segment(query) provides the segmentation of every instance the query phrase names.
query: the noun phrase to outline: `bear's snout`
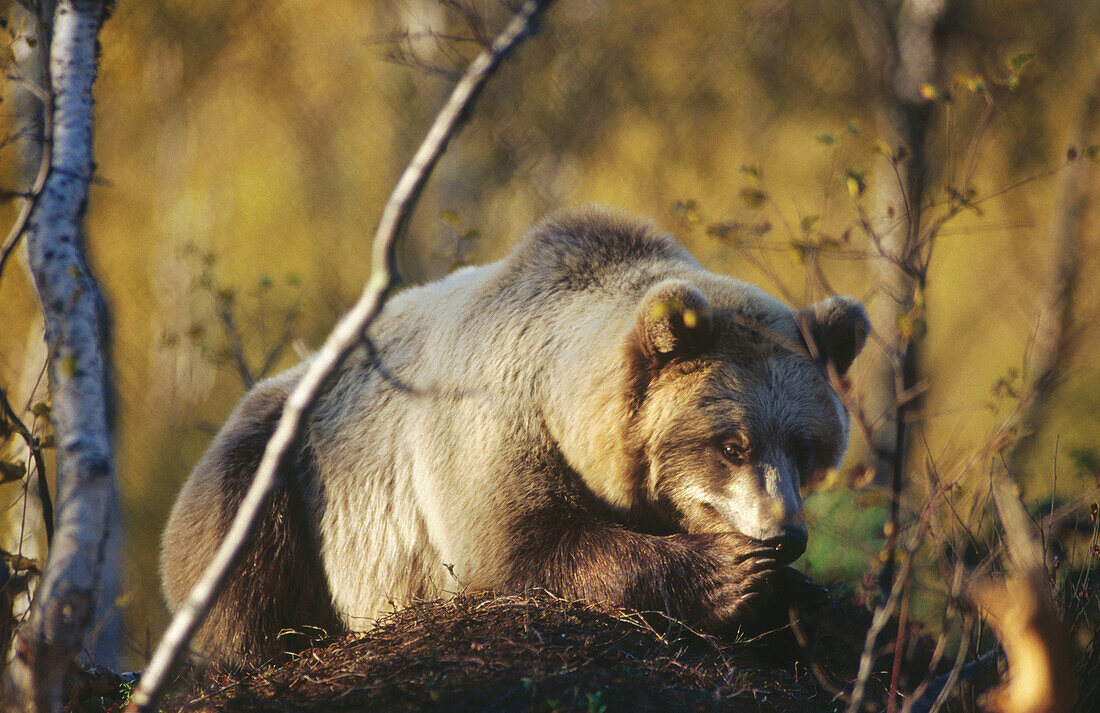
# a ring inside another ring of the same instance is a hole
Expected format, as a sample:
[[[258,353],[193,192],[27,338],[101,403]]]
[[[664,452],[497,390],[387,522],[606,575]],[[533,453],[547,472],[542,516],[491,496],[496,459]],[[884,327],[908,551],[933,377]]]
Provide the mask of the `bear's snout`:
[[[777,560],[784,565],[788,565],[794,562],[805,552],[808,540],[808,535],[805,527],[788,525],[784,527],[782,535],[763,541],[770,547],[774,547]]]

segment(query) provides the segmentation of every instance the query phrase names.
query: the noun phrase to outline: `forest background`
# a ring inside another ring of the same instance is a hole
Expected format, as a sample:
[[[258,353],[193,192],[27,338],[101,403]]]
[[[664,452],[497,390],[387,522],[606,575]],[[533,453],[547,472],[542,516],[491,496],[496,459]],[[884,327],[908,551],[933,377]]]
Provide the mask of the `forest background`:
[[[112,311],[119,487],[124,503],[126,538],[121,599],[132,662],[138,666],[166,622],[156,571],[159,536],[175,493],[250,381],[289,366],[318,344],[356,297],[369,269],[369,237],[390,189],[464,63],[480,46],[462,4],[430,0],[246,3],[151,1],[119,3],[103,32],[96,121],[96,176],[88,217],[89,252]],[[880,176],[897,155],[881,125],[868,61],[853,30],[853,3],[756,0],[746,2],[573,0],[555,5],[537,39],[506,65],[436,172],[398,249],[402,281],[412,284],[440,277],[457,266],[500,258],[541,216],[564,207],[596,203],[655,218],[711,270],[753,281],[798,307],[820,297],[822,273],[830,287],[872,303],[881,299],[861,221],[888,222]],[[1098,65],[1100,2],[1066,0],[952,1],[938,24],[938,77],[925,91],[936,110],[927,141],[929,202],[952,188],[952,166],[973,162],[972,194],[940,231],[919,311],[898,315],[897,329],[921,344],[921,400],[911,460],[949,464],[985,441],[1023,392],[1054,256],[1052,230],[1062,209],[1058,181],[1072,165],[1098,157],[1075,134]],[[1072,350],[1018,478],[1027,503],[1037,509],[1083,497],[1100,477],[1100,378],[1097,214],[1093,208],[1081,222]],[[857,429],[845,467],[810,500],[812,545],[803,564],[814,577],[855,586],[882,548],[887,494]],[[0,380],[34,429],[48,430],[39,305],[25,269],[11,263],[0,276]],[[0,187],[17,192],[27,151],[17,115],[19,81],[4,86]],[[20,480],[0,486],[4,549],[17,551],[20,534],[41,529]],[[6,5],[8,52],[15,61],[29,41],[14,6]],[[489,37],[509,11],[496,0],[471,1]],[[0,221],[13,223],[17,206],[0,203]],[[863,360],[851,377],[857,391],[871,360]],[[958,496],[984,487],[977,477]]]

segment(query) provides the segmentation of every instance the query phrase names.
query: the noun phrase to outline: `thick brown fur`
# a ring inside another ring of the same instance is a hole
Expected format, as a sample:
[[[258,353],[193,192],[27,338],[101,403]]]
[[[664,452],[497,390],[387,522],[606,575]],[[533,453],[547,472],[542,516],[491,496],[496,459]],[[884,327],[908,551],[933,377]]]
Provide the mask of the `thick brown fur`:
[[[309,449],[299,440],[280,475],[284,485],[276,491],[257,532],[193,644],[201,651],[224,650],[259,653],[263,656],[302,649],[315,635],[340,633],[345,628],[334,612],[318,554],[319,549],[301,493],[318,486]],[[195,565],[195,569],[164,567],[166,593],[184,592],[199,576],[198,568],[213,555],[211,532],[225,534],[251,481],[263,450],[275,427],[288,394],[285,388],[273,387],[251,391],[230,418],[234,426],[203,459],[221,464],[219,481],[191,479],[185,487],[172,514],[173,522],[191,525],[166,530],[164,551],[182,551],[207,545],[192,557],[175,562]],[[173,610],[183,603],[178,599],[168,600]],[[195,471],[202,472],[203,463]]]
[[[369,344],[351,357],[320,398],[282,475],[284,483],[243,565],[237,570],[196,644],[201,653],[224,662],[262,659],[296,642],[277,638],[283,629],[363,630],[390,607],[463,589],[513,591],[541,587],[561,595],[654,610],[718,631],[760,628],[764,600],[805,591],[805,581],[787,566],[806,544],[799,484],[837,462],[846,446],[848,418],[827,377],[845,372],[867,336],[866,314],[851,298],[835,298],[796,312],[751,285],[705,271],[680,246],[645,223],[595,210],[553,218],[532,231],[506,259],[404,292],[391,300],[368,334]],[[249,481],[286,398],[304,366],[256,385],[237,408],[183,489],[167,527],[162,553],[162,576],[170,607],[177,608],[213,552]]]

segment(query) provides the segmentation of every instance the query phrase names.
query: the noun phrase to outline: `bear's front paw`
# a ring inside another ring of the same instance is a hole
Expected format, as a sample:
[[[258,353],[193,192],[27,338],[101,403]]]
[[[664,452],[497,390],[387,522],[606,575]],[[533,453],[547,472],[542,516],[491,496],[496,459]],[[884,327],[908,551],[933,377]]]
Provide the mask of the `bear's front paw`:
[[[727,533],[715,537],[706,549],[706,554],[714,569],[705,580],[702,592],[704,614],[700,624],[711,631],[758,630],[762,615],[772,609],[771,603],[783,570],[788,569],[779,562],[775,548],[737,533]]]

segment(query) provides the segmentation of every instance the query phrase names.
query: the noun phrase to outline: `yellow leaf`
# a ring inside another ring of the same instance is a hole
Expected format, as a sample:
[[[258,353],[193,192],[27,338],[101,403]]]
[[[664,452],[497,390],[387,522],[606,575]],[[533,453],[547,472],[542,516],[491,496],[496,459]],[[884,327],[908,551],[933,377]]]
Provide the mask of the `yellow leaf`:
[[[846,176],[846,186],[848,191],[852,198],[858,199],[862,196],[865,190],[866,186],[862,175],[854,172],[848,172]]]

